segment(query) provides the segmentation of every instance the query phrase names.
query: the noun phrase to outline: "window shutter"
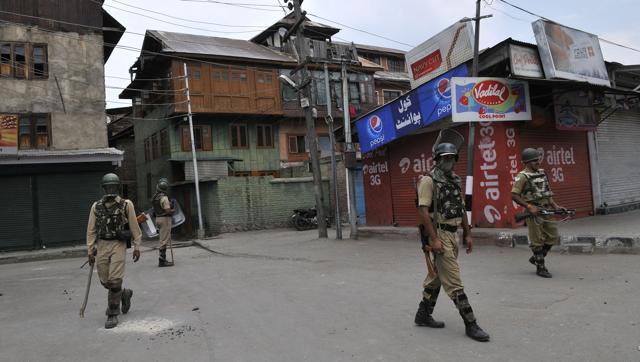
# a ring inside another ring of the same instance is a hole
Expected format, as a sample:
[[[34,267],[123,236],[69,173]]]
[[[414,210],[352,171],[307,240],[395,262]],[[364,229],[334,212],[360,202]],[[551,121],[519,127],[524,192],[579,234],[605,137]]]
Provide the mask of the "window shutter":
[[[211,126],[202,126],[202,149],[205,151],[211,151],[212,149],[212,141]]]
[[[288,139],[289,153],[298,153],[297,142],[297,137],[295,136],[289,136]]]
[[[191,150],[190,133],[189,128],[186,126],[181,126],[182,141],[181,143],[182,147],[182,151],[183,151],[187,152]]]

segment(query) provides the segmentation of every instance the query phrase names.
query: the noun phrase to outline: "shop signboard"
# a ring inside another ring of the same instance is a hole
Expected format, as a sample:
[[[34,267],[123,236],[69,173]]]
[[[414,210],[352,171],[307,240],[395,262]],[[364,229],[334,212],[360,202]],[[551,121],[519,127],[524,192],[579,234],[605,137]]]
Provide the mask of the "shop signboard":
[[[451,99],[451,78],[468,76],[468,71],[466,65],[461,65],[434,79],[360,118],[356,123],[359,140],[362,152],[366,153],[398,138],[409,134],[422,127],[428,126],[436,121],[451,115],[452,104]]]
[[[420,85],[448,71],[465,62],[473,57],[473,30],[471,22],[457,22],[441,32],[406,53],[405,59],[410,75],[411,86],[413,90]]]
[[[579,81],[585,81],[598,85],[611,86],[597,35],[588,33],[545,20],[538,20],[532,24],[545,74],[548,79],[561,78]]]
[[[509,48],[511,65],[511,71],[513,75],[518,76],[534,78],[543,78],[544,76],[539,56],[538,55],[538,50],[518,45],[510,44]]]
[[[531,120],[531,109],[528,84],[526,81],[502,78],[487,78],[453,77],[452,81],[453,113],[452,111],[453,122],[511,121]]]
[[[591,130],[595,130],[598,123],[598,119],[593,104],[594,96],[592,92],[586,91],[568,91],[554,94],[554,105],[556,124],[556,128],[560,130],[573,130],[578,131]]]
[[[0,114],[0,155],[16,155],[18,148],[18,119],[17,115],[7,114]]]

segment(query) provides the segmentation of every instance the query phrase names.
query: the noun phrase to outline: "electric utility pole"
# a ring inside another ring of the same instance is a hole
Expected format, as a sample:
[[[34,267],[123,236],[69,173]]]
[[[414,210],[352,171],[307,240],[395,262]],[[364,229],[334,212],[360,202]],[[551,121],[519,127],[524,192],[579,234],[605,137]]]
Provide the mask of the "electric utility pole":
[[[189,86],[188,78],[187,67],[186,63],[183,63],[185,82],[186,93],[187,101],[188,117],[190,133],[191,146],[193,167],[197,206],[198,218],[199,224],[197,232],[197,239],[203,239],[204,235],[203,222],[201,208],[201,202],[199,188],[199,177],[197,163],[196,152],[194,138],[194,134],[192,116],[191,104]]]
[[[326,120],[328,124],[331,148],[332,183],[332,191],[335,200],[334,204],[335,208],[335,217],[336,239],[341,240],[342,238],[342,229],[340,211],[340,206],[339,195],[337,185],[337,170],[335,148],[336,144],[334,130],[334,124],[332,114],[332,104],[330,88],[330,79],[328,69],[328,63],[325,61],[324,66],[325,90],[325,94],[327,106],[327,116]]]
[[[473,183],[475,144],[475,122],[469,122],[469,129],[467,155],[467,170],[465,200],[466,209],[469,225],[472,225],[472,217]],[[490,17],[493,15],[480,16],[481,10],[481,0],[476,0],[476,14],[474,18],[465,20],[466,21],[475,21],[474,42],[474,49],[472,71],[472,77],[478,77],[479,45],[480,23],[481,19]]]
[[[294,5],[294,12],[297,26],[296,39],[299,57],[298,62],[301,73],[300,90],[300,102],[305,116],[307,132],[306,135],[306,141],[310,154],[314,188],[314,193],[317,212],[318,230],[318,234],[320,238],[327,238],[327,229],[323,199],[323,192],[317,141],[317,136],[315,128],[315,122],[310,105],[310,93],[309,86],[310,82],[307,82],[307,48],[304,41],[304,17],[300,5],[302,0],[292,0]]]
[[[346,164],[346,159],[348,155],[355,153],[352,141],[351,126],[349,110],[349,85],[346,65],[346,61],[343,61],[341,71],[342,78],[343,108],[344,119],[345,149],[344,155]],[[355,193],[354,169],[347,167],[346,172],[348,207],[348,211],[350,227],[350,239],[358,239],[357,216]]]

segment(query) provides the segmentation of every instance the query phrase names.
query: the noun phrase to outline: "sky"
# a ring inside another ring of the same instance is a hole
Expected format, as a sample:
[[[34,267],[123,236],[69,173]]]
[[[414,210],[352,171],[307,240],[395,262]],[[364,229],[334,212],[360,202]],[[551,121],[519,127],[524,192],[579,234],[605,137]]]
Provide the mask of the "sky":
[[[408,51],[462,18],[475,16],[475,0],[306,0],[301,4],[310,19],[342,29],[333,40],[381,46]],[[199,0],[106,0],[103,7],[127,29],[118,45],[140,49],[144,37],[133,33],[144,34],[146,30],[160,30],[239,39],[249,39],[284,16],[284,12],[275,6],[284,4],[285,0]],[[601,38],[639,50],[635,51],[600,42],[605,60],[619,62],[623,64],[640,64],[640,31],[634,31],[640,4],[637,0],[508,0],[508,2],[564,25],[595,34]],[[536,44],[531,23],[539,18],[509,6],[500,0],[481,0],[481,15],[493,14],[492,18],[483,19],[480,27],[480,49],[490,47],[509,37],[518,40]],[[118,94],[129,84],[128,80],[113,77],[129,78],[128,68],[138,59],[139,51],[115,49],[105,67],[105,83],[108,87],[106,95],[108,108],[129,106],[131,101],[119,99]],[[236,4],[258,4],[252,8],[221,4],[226,2]],[[337,23],[379,35],[379,37],[342,26]],[[214,25],[210,23],[216,23],[233,26]]]

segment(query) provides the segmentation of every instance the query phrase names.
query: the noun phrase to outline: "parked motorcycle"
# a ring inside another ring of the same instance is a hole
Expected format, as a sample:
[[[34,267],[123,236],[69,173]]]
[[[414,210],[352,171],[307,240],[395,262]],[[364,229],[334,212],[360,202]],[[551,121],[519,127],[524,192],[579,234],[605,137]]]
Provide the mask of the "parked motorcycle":
[[[294,213],[291,217],[291,221],[293,226],[299,231],[312,229],[318,227],[317,212],[316,207],[310,208],[303,208],[295,209]],[[327,227],[330,227],[330,221],[329,217],[326,217],[326,221]]]

